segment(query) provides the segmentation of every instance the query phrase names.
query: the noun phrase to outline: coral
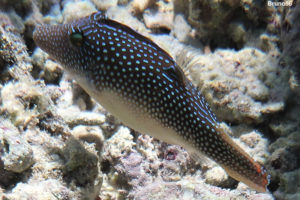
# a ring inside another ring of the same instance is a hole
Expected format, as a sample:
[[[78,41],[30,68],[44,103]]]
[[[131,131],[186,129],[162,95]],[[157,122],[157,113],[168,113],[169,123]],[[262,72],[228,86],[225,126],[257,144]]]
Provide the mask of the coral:
[[[45,80],[45,83],[51,84],[56,83],[61,79],[62,75],[62,69],[57,65],[59,64],[52,62],[54,61],[47,60],[44,66],[42,73],[40,74],[40,78]]]
[[[30,60],[27,53],[25,44],[18,31],[12,23],[8,15],[0,12],[0,51],[0,59],[1,79],[6,81],[12,77],[16,79],[19,79],[27,76],[28,72],[33,67],[29,63]],[[8,70],[8,66],[10,69]]]
[[[145,9],[154,3],[154,1],[152,0],[133,0],[132,2],[131,0],[130,7],[132,7],[131,9],[136,13],[143,13]]]
[[[204,164],[204,160],[198,160],[201,164],[193,161],[186,151],[177,146],[161,143],[146,135],[139,136],[135,142],[128,129],[121,128],[112,138],[108,139],[105,145],[103,158],[108,164],[107,178],[104,179],[102,190],[100,195],[102,199],[119,198],[126,196],[133,199],[168,199],[172,198],[181,199],[196,199],[206,195],[206,198],[219,199],[230,198],[237,195],[236,193],[213,187],[207,184],[217,185],[222,187],[231,188],[235,186],[236,182],[229,178],[222,168],[208,160]],[[266,139],[264,139],[257,133],[248,133],[249,136],[243,134],[243,140],[246,144],[240,143],[247,151],[254,155],[258,155],[261,151],[261,156],[254,157],[258,160],[263,161],[265,156],[263,152],[266,151],[267,144]],[[259,195],[255,194],[248,199],[254,198],[272,199],[271,194]],[[239,184],[240,191],[247,191],[245,185]],[[240,199],[246,199],[246,193],[240,193]],[[203,180],[202,176],[206,177]]]
[[[123,7],[112,7],[108,9],[106,13],[108,17],[119,22],[127,25],[133,29],[145,35],[147,35],[149,31],[146,29],[144,23],[143,23],[133,16],[132,15],[129,10]]]
[[[270,122],[269,126],[273,132],[274,136],[279,137],[287,137],[292,133],[296,131],[300,131],[299,129],[300,125],[300,120],[299,116],[300,108],[298,104],[298,99],[300,95],[300,93],[292,93],[289,99],[289,104],[283,113],[273,118],[274,119]]]
[[[157,8],[155,9],[149,9],[145,10],[143,14],[143,18],[145,22],[146,27],[153,29],[159,29],[157,28],[171,30],[173,27],[173,21],[174,15],[173,8],[173,4],[172,2],[158,1],[157,3],[156,1]]]
[[[118,2],[118,0],[92,0],[92,1],[95,5],[97,9],[102,10],[107,10],[108,8],[117,6]]]
[[[176,15],[174,21],[174,28],[172,30],[172,34],[181,42],[187,42],[189,38],[192,34],[192,29],[188,23],[185,20],[183,16],[183,15],[178,14],[180,15]]]
[[[247,0],[243,1],[231,0],[211,1],[207,0],[201,1],[194,0],[190,1],[182,1],[177,0],[175,4],[175,9],[184,13],[187,17],[188,21],[196,30],[196,34],[201,41],[206,45],[208,45],[214,49],[218,47],[227,47],[239,49],[243,47],[247,42],[249,40],[255,40],[255,36],[254,31],[261,32],[259,27],[266,27],[269,21],[270,21],[275,17],[276,9],[273,9],[261,1],[249,1]],[[185,3],[185,7],[181,6]]]
[[[233,185],[232,180],[233,179],[229,179],[229,177],[226,173],[223,168],[219,167],[215,167],[210,169],[205,173],[205,182],[212,185],[223,187],[228,187],[228,185]]]
[[[114,162],[119,159],[121,155],[125,155],[133,149],[134,142],[133,141],[133,137],[130,133],[129,129],[121,126],[115,134],[110,138],[107,141],[104,148],[107,149],[103,155],[103,157],[106,157],[106,159],[110,159],[111,162]]]
[[[2,102],[3,106],[1,107],[2,112],[6,112],[11,121],[17,126],[25,126],[33,120],[34,120],[37,115],[39,115],[39,112],[47,109],[47,98],[44,98],[43,93],[40,86],[34,85],[34,83],[27,82],[27,83],[20,82],[14,83],[10,82],[1,90]]]
[[[299,198],[299,194],[295,194],[299,192],[300,188],[300,183],[299,185],[300,179],[300,171],[299,169],[294,171],[284,173],[282,177],[281,178],[281,188],[284,193],[287,193],[287,196],[289,199],[294,196],[298,196]]]
[[[7,73],[5,77],[1,77],[1,104],[0,108],[1,118],[1,160],[0,164],[1,176],[1,187],[8,189],[2,192],[5,199],[36,198],[40,199],[44,198],[53,199],[57,197],[76,199],[80,199],[84,198],[91,199],[95,198],[98,194],[102,183],[102,175],[100,171],[99,158],[99,154],[103,145],[103,139],[102,132],[98,132],[97,141],[85,136],[86,135],[81,128],[81,134],[74,134],[79,139],[73,140],[67,140],[65,147],[63,141],[71,137],[70,128],[68,124],[60,116],[57,111],[64,103],[57,104],[64,95],[57,85],[52,85],[46,86],[43,81],[45,80],[58,83],[61,78],[61,72],[55,63],[46,60],[46,58],[40,55],[36,56],[36,60],[35,65],[39,65],[45,72],[49,71],[56,72],[58,76],[51,77],[52,75],[44,73],[38,80],[34,80],[30,72],[33,68],[31,64],[31,59],[27,53],[25,44],[18,31],[11,22],[8,16],[1,12],[0,36],[1,44],[0,58],[1,56],[1,68],[7,67]],[[84,149],[78,140],[84,140]],[[78,160],[80,164],[76,164],[76,158],[83,158]],[[67,188],[65,184],[70,182],[71,186]],[[82,180],[82,174],[86,174],[85,178]],[[44,63],[46,63],[47,68],[43,68]],[[88,115],[81,118],[85,120]],[[22,180],[23,184],[17,184]],[[98,117],[95,123],[99,122]],[[97,133],[96,129],[92,133]],[[73,151],[75,147],[77,151]]]
[[[20,183],[13,189],[11,193],[3,195],[3,198],[8,200],[19,199],[47,199],[51,200],[58,199],[77,199],[78,195],[62,184],[59,180],[53,179],[47,179],[49,180],[39,181],[32,181],[29,183]]]
[[[299,186],[295,183],[299,177],[300,161],[299,157],[300,145],[300,126],[299,110],[300,112],[299,100],[300,92],[294,89],[289,98],[288,104],[286,109],[279,115],[274,117],[272,121],[269,125],[276,139],[269,147],[270,156],[267,162],[271,173],[273,182],[270,186],[274,192],[275,198],[282,199],[297,199],[299,196]]]
[[[0,7],[10,11],[0,12],[0,155],[0,198],[9,199],[180,199],[299,199],[299,123],[299,113],[297,83],[293,85],[288,69],[282,67],[287,65],[292,67],[292,73],[298,73],[298,24],[299,5],[289,10],[278,7],[264,6],[261,1],[238,0],[200,1],[177,0],[109,1],[103,0],[79,1],[67,0],[25,1],[0,1]],[[140,135],[124,126],[87,95],[50,57],[35,46],[31,38],[33,28],[39,23],[62,23],[90,14],[99,8],[111,18],[127,25],[153,40],[173,56],[194,84],[198,86],[220,120],[227,122],[221,124],[234,141],[252,156],[256,161],[264,163],[271,176],[270,192],[259,194],[250,190],[247,186],[232,179],[215,163],[204,158],[195,157],[179,146],[167,144],[145,135]],[[277,45],[280,41],[277,35],[280,27],[282,31],[283,55]],[[279,23],[284,11],[288,11],[283,24]],[[229,47],[241,50],[225,50],[220,47]],[[282,65],[278,65],[278,56],[282,56]],[[294,92],[290,96],[289,89],[292,85]]]
[[[273,198],[268,194],[244,194],[234,191],[223,190],[219,188],[215,187],[209,187],[195,177],[186,176],[179,181],[175,182],[163,182],[159,179],[137,191],[132,192],[129,197],[135,199],[140,199],[144,200],[149,199],[157,200],[178,199],[182,200],[197,199],[212,199],[216,200],[237,198],[238,199],[257,199],[272,200]]]
[[[34,162],[33,157],[33,153],[30,145],[25,141],[26,142],[20,142],[24,139],[23,138],[19,136],[19,131],[13,126],[3,119],[1,119],[0,130],[0,135],[1,147],[0,151],[2,155],[1,156],[1,161],[3,162],[4,168],[5,170],[20,173],[26,170],[31,167]]]
[[[171,30],[173,26],[173,13],[172,13],[154,12],[149,10],[144,12],[143,16],[145,23],[146,27],[153,29],[163,28],[169,30]]]
[[[74,137],[86,142],[95,144],[95,149],[99,155],[102,151],[104,141],[104,137],[102,129],[101,129],[97,126],[88,126],[81,125],[74,127],[72,130],[72,134]]]
[[[0,156],[1,154],[0,163],[0,186],[4,188],[16,183],[20,180],[22,176],[35,162],[33,158],[33,152],[30,144],[24,140],[23,136],[22,136],[17,128],[12,124],[11,124],[9,120],[3,119],[1,116],[0,129]]]
[[[217,50],[215,53],[202,55],[193,56],[192,51],[184,54],[186,66],[189,70],[189,74],[194,82],[201,90],[217,115],[221,120],[234,121],[239,121],[245,123],[261,123],[265,117],[269,115],[283,110],[284,106],[284,101],[287,97],[288,91],[288,72],[276,64],[276,59],[254,48],[246,48],[237,52],[226,50]]]
[[[85,189],[81,192],[83,193],[83,197],[86,196],[85,198],[92,199],[96,198],[98,196],[102,183],[102,175],[101,173],[97,155],[95,151],[94,147],[89,148],[88,149],[86,145],[82,145],[77,139],[70,138],[66,143],[62,152],[64,156],[64,164],[62,170],[64,174],[64,178],[66,182],[74,186],[85,186]],[[93,152],[89,152],[90,149]]]
[[[299,184],[297,184],[299,181],[299,167],[300,163],[299,154],[300,148],[299,144],[300,144],[299,130],[294,132],[290,133],[288,137],[281,137],[274,142],[274,143],[270,145],[270,149],[271,155],[269,159],[269,164],[272,168],[272,178],[276,184],[275,188],[276,192],[274,193],[277,198],[289,199],[293,199],[293,196],[299,196]]]
[[[74,20],[79,18],[84,17],[91,14],[92,13],[97,11],[95,7],[91,2],[87,1],[79,1],[77,2],[67,2],[62,12],[64,20],[65,23],[70,22]]]
[[[0,2],[0,7],[4,10],[14,9],[20,16],[25,16],[32,11],[31,6],[32,6],[32,2],[29,0],[21,1],[23,2],[12,0],[14,1],[8,0],[4,0]]]
[[[284,20],[281,31],[281,37],[283,48],[282,58],[282,62],[290,66],[294,72],[299,82],[300,78],[300,27],[300,23],[298,19],[300,18],[300,3],[298,2],[296,6],[294,8],[290,8]]]

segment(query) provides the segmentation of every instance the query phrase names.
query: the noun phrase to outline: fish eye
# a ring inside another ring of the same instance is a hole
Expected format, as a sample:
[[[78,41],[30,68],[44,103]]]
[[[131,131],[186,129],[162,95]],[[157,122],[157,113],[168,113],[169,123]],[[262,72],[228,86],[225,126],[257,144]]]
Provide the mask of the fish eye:
[[[163,68],[163,69],[169,78],[169,79],[178,81],[179,83],[183,83],[184,85],[185,80],[183,72],[178,66],[170,65],[172,66],[164,67]]]
[[[80,32],[73,32],[72,34],[71,32],[70,39],[71,44],[75,46],[75,47],[79,47],[82,46],[83,42],[83,34]]]

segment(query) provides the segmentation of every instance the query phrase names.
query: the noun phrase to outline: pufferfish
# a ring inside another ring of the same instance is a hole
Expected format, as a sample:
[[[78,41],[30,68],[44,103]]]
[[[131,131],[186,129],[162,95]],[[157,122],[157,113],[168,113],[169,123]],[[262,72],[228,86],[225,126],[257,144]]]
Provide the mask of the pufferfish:
[[[126,125],[143,134],[147,134],[170,144],[180,145],[188,151],[203,154],[217,163],[233,178],[244,183],[259,192],[265,192],[270,179],[263,166],[256,162],[243,150],[220,128],[220,124],[198,89],[187,78],[171,56],[151,40],[138,33],[127,26],[110,19],[104,14],[99,11],[86,17],[76,20],[71,23],[59,25],[38,25],[33,34],[33,38],[36,44],[58,62],[85,91],[108,111]]]

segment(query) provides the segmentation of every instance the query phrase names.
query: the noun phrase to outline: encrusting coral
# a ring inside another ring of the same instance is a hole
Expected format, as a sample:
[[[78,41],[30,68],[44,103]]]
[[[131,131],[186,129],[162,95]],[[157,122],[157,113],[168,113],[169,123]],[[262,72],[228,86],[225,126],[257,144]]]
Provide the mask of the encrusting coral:
[[[0,140],[0,197],[6,199],[98,199],[233,199],[299,199],[299,135],[299,112],[297,82],[293,85],[289,70],[294,74],[299,73],[298,60],[299,4],[293,8],[269,7],[258,1],[239,1],[233,0],[211,1],[165,0],[127,1],[79,1],[65,0],[60,2],[55,0],[37,1],[11,1],[3,0],[0,4],[4,9],[0,14]],[[227,176],[225,172],[212,161],[203,159],[196,161],[181,147],[164,143],[145,135],[140,135],[124,126],[87,95],[84,91],[65,74],[61,67],[33,44],[31,33],[35,25],[42,22],[50,24],[62,23],[90,14],[96,10],[105,11],[110,18],[128,25],[153,40],[172,55],[195,85],[200,89],[217,115],[230,136],[257,161],[264,162],[272,177],[268,192],[263,194],[252,192],[242,183],[238,183]],[[283,24],[280,24],[280,16],[288,10]],[[283,55],[278,45],[281,41],[283,46]],[[277,36],[282,28],[282,38]],[[219,49],[226,46],[233,49]]]

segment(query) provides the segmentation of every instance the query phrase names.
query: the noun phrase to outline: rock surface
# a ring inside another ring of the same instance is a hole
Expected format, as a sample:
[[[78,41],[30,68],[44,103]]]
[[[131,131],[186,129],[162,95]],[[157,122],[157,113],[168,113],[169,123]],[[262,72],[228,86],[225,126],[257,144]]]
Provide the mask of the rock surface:
[[[282,65],[280,58],[289,56],[289,49],[298,50],[294,40],[299,32],[294,17],[299,5],[293,9],[265,5],[258,1],[247,1],[225,0],[219,1],[157,0],[130,1],[126,0],[112,1],[101,0],[81,1],[65,0],[25,1],[0,1],[0,7],[8,11],[0,12],[0,193],[0,199],[117,199],[158,200],[177,199],[184,200],[201,199],[300,199],[300,165],[299,154],[300,148],[299,87],[293,78],[296,60]],[[257,161],[264,163],[272,177],[267,193],[257,193],[246,186],[232,179],[215,163],[203,157],[194,160],[192,155],[179,146],[167,144],[145,135],[141,135],[123,125],[86,94],[80,87],[65,74],[60,66],[33,44],[32,31],[35,25],[42,22],[50,24],[64,23],[89,14],[97,10],[105,11],[109,17],[127,25],[153,40],[172,55],[188,76],[204,95],[229,135]],[[285,21],[291,28],[291,33],[280,38],[280,30],[286,30],[280,19],[285,11],[289,11]],[[283,53],[278,43],[282,41],[284,48]]]

